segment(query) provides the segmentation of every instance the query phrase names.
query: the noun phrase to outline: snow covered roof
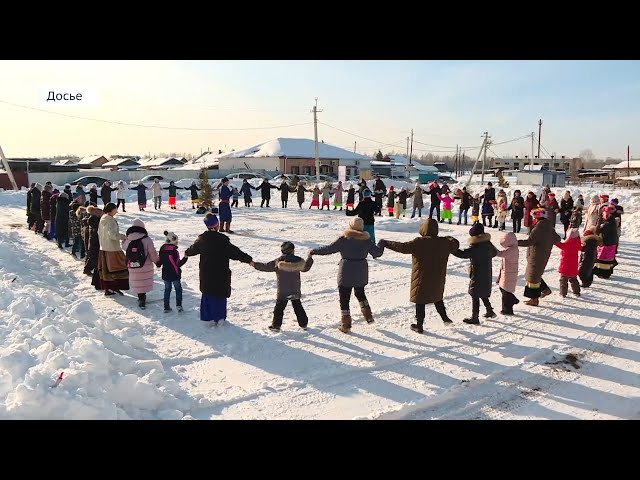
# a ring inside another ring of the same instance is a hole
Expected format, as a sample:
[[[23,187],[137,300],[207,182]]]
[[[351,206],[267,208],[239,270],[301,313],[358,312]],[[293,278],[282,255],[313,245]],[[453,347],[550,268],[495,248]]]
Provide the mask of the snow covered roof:
[[[618,176],[617,180],[631,181],[636,182],[640,182],[640,175],[633,175],[635,176],[619,177]]]
[[[602,168],[608,168],[606,167],[612,168],[617,170],[620,169],[625,169],[629,167],[631,169],[640,169],[640,160],[630,160],[629,162],[625,161],[623,161],[618,164],[611,166],[607,165]]]
[[[193,170],[195,168],[210,168],[219,165],[219,159],[220,154],[209,153],[199,158],[192,160],[188,161],[182,166],[175,169],[189,170]]]
[[[102,166],[107,167],[116,167],[123,164],[124,163],[128,162],[132,162],[139,165],[140,164],[133,159],[129,158],[117,158],[119,159],[114,159],[109,161]]]
[[[91,165],[98,160],[102,158],[107,159],[103,156],[101,155],[92,155],[94,156],[89,156],[82,158],[82,159],[79,163],[79,165]]]
[[[528,164],[523,167],[523,171],[542,171],[543,169],[546,170],[549,168],[542,165],[530,165]]]
[[[140,165],[146,167],[162,166],[170,162],[176,163],[176,161],[182,163],[180,160],[175,157],[157,157],[159,158],[145,159],[140,161]]]
[[[269,157],[315,158],[315,140],[298,138],[276,138],[276,139],[241,150],[222,155],[218,158]],[[327,159],[354,159],[361,160],[370,159],[370,157],[352,152],[335,146],[324,143],[318,143],[319,158]]]
[[[387,158],[392,162],[397,164],[401,164],[406,165],[408,162],[406,157],[402,155],[389,155]]]
[[[61,166],[74,165],[77,163],[70,159],[65,159],[60,161],[59,161],[56,163],[51,165],[54,166]]]

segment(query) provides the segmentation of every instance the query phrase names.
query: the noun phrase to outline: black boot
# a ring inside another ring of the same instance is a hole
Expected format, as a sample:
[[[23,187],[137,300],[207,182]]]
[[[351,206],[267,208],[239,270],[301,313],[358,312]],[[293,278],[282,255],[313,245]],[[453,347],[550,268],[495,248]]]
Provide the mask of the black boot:
[[[411,327],[411,330],[417,333],[422,334],[423,332],[423,325],[424,319],[416,318],[416,324],[411,324],[410,329]]]
[[[443,302],[441,301],[435,303],[435,307],[441,318],[444,324],[449,325],[453,323],[451,319],[448,316]]]
[[[497,316],[494,311],[493,309],[489,309],[484,315],[485,318],[494,318]]]

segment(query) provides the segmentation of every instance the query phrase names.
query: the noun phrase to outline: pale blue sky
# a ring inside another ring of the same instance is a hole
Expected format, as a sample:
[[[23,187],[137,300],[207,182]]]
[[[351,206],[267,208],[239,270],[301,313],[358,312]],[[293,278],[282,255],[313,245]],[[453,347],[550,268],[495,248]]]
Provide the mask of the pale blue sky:
[[[636,61],[0,61],[0,100],[62,113],[128,123],[197,128],[240,128],[273,126],[312,122],[311,108],[315,97],[319,97],[320,121],[373,140],[364,140],[320,124],[319,139],[351,149],[356,139],[359,152],[373,153],[379,143],[397,143],[395,150],[404,152],[409,131],[413,127],[416,141],[436,145],[480,145],[482,132],[488,131],[496,143],[537,131],[537,120],[543,118],[542,145],[550,152],[573,157],[588,147],[599,157],[624,157],[629,143],[633,154],[640,150],[640,62]],[[0,143],[8,156],[39,156],[59,154],[143,154],[166,151],[197,153],[203,148],[238,149],[277,137],[313,137],[313,124],[278,129],[235,131],[193,131],[141,128],[74,119],[0,104]],[[39,89],[66,85],[92,89],[97,93],[97,105],[75,108],[45,105],[37,99]],[[530,139],[491,148],[498,154],[530,154]],[[449,149],[415,144],[415,154]],[[383,153],[395,147],[382,147]]]

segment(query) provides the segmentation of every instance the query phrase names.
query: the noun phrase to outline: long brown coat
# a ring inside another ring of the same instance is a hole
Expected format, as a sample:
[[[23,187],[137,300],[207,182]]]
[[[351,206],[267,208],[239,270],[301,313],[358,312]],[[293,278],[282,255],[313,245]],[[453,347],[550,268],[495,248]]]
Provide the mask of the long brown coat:
[[[418,304],[431,304],[442,300],[444,293],[448,258],[451,253],[457,251],[459,247],[459,241],[452,237],[438,237],[438,221],[431,219],[421,225],[419,232],[421,236],[409,242],[398,242],[383,240],[379,243],[389,249],[397,252],[412,255],[412,270],[410,302]]]
[[[529,236],[526,240],[518,240],[518,247],[528,247],[527,254],[527,265],[525,273],[525,281],[532,283],[539,283],[546,267],[554,244],[561,241],[560,236],[556,233],[554,225],[547,219],[540,219],[533,228]]]

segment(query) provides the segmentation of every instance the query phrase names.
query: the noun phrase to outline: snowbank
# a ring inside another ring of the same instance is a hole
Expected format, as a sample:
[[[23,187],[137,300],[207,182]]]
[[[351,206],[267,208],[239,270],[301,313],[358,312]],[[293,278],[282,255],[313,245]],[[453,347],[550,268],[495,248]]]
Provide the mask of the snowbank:
[[[176,381],[166,372],[156,354],[151,352],[143,339],[144,330],[121,319],[101,315],[88,300],[83,299],[74,291],[75,283],[72,276],[56,267],[55,262],[45,261],[36,268],[23,253],[17,235],[0,233],[0,310],[5,312],[0,327],[0,418],[29,419],[181,419],[192,403],[180,391]],[[55,387],[55,381],[63,371],[62,381]]]

